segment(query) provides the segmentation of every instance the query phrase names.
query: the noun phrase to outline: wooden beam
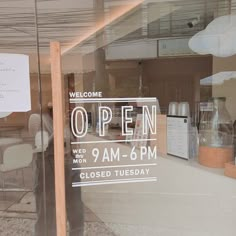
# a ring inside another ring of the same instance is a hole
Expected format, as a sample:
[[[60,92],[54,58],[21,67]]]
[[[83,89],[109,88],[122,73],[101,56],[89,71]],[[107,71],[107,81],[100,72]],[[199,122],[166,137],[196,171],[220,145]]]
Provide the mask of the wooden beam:
[[[63,87],[64,89],[63,83],[61,65],[61,50],[59,42],[51,42],[50,45],[51,67],[52,85],[52,92],[53,114],[53,118],[54,140],[54,155],[55,187],[56,209],[57,236],[66,236],[66,213],[65,190],[65,178],[64,147],[64,111],[63,100],[64,94]]]

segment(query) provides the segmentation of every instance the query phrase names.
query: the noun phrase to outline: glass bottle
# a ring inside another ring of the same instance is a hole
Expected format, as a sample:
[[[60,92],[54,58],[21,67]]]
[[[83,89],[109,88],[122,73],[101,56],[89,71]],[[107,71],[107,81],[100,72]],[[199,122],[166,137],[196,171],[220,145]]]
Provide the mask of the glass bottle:
[[[231,161],[233,158],[233,123],[227,110],[225,105],[226,99],[225,97],[216,97],[209,100],[212,104],[212,111],[204,112],[202,118],[200,122],[199,133],[199,163],[211,167],[217,167],[221,168],[224,167],[224,163]]]

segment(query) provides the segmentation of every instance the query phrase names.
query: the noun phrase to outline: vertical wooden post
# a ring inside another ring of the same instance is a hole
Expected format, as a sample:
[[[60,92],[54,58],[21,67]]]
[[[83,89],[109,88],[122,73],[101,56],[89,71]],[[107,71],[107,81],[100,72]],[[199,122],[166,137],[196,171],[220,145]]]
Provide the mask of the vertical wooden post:
[[[51,67],[52,91],[53,113],[53,118],[54,140],[54,155],[55,187],[56,209],[57,236],[66,236],[66,220],[65,183],[64,146],[64,116],[63,101],[64,93],[63,88],[64,88],[63,84],[64,80],[62,79],[61,62],[61,50],[59,42],[51,42],[50,45]]]

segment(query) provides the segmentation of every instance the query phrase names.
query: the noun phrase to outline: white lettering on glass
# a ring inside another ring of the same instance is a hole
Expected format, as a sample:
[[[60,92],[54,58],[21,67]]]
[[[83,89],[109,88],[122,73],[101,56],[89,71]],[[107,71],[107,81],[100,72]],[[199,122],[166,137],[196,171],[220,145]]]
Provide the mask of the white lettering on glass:
[[[100,97],[101,99],[102,95],[102,92],[69,92],[70,99],[71,98],[83,98],[83,97],[87,98],[96,97]]]
[[[84,137],[87,133],[88,127],[88,118],[86,110],[82,107],[79,106],[74,108],[71,114],[71,129],[74,136],[78,138]],[[79,124],[81,124],[80,130],[79,128]]]
[[[88,116],[86,111],[85,108],[81,107],[82,106],[78,106],[73,109],[73,110],[71,114],[71,127],[73,135],[78,138],[84,137],[87,133],[88,129]],[[146,106],[143,106],[142,108],[143,120],[142,118],[143,126],[143,134],[147,135],[149,133],[149,129],[151,134],[156,134],[156,106],[152,105],[154,106],[151,106],[151,110],[150,112],[150,107]],[[105,136],[106,124],[108,126],[112,119],[113,114],[111,108],[106,106],[101,106],[98,108],[99,112],[98,118],[99,130],[99,136]],[[129,128],[128,129],[128,124],[132,123],[132,118],[128,116],[128,112],[134,111],[133,110],[133,106],[123,106],[122,108],[121,106],[122,114],[121,118],[122,130],[122,136],[133,135],[133,130]]]
[[[133,110],[133,106],[123,106],[122,109],[122,116],[124,119],[124,121],[122,123],[122,136],[133,135],[133,130],[129,128],[128,129],[128,124],[131,123],[132,123],[132,118],[130,117],[128,117],[128,112],[134,111]]]
[[[149,107],[147,106],[143,106],[143,134],[148,134],[148,130],[150,130],[147,128],[151,128],[150,129],[151,134],[156,134],[156,106],[153,105],[151,108],[152,112],[151,110],[151,116],[150,114]]]
[[[111,122],[112,118],[112,110],[108,107],[104,106],[100,106],[99,109],[99,136],[105,136],[105,126],[109,124]]]

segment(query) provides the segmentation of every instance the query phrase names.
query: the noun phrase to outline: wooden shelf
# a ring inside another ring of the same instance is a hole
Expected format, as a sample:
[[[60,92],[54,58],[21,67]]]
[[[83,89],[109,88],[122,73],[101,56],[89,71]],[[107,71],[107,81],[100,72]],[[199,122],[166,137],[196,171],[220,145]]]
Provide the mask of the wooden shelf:
[[[225,170],[224,174],[229,177],[234,178],[236,179],[236,166],[234,162],[228,162],[230,163],[226,163],[225,166]]]

